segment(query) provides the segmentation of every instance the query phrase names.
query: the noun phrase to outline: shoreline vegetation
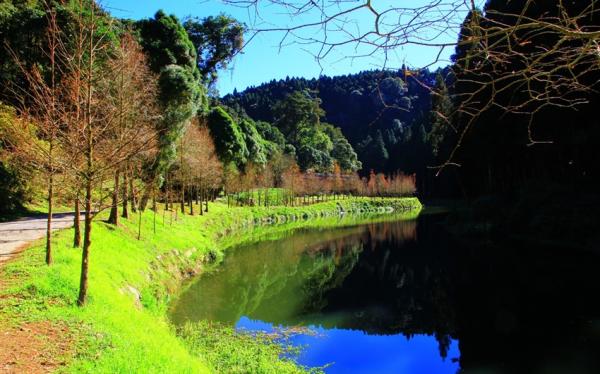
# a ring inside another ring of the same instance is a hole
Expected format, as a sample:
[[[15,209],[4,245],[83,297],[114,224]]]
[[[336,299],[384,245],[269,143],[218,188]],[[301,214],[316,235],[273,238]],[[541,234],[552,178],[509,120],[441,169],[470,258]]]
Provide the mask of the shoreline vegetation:
[[[0,331],[26,331],[33,326],[47,326],[48,331],[58,330],[58,338],[37,336],[43,351],[54,347],[58,352],[41,365],[69,372],[117,373],[134,372],[175,372],[186,373],[211,372],[224,367],[234,371],[244,370],[240,365],[251,364],[257,372],[301,372],[305,370],[283,354],[287,348],[274,343],[266,337],[247,338],[230,330],[204,324],[196,326],[199,330],[183,331],[185,337],[179,337],[167,318],[169,305],[185,285],[185,281],[218,264],[228,248],[251,241],[275,239],[277,235],[297,228],[318,227],[336,227],[387,219],[412,219],[417,217],[422,207],[417,198],[378,198],[356,197],[343,200],[323,202],[299,207],[243,207],[229,208],[222,202],[211,203],[210,213],[194,216],[147,210],[122,221],[117,227],[104,222],[104,213],[92,224],[96,237],[90,259],[90,287],[89,303],[81,309],[76,304],[81,256],[80,250],[72,248],[72,228],[54,233],[55,263],[50,267],[44,266],[44,242],[38,241],[22,254],[0,268]],[[12,370],[28,363],[15,360]],[[141,218],[140,240],[137,235]],[[203,337],[202,343],[198,343],[199,334]]]

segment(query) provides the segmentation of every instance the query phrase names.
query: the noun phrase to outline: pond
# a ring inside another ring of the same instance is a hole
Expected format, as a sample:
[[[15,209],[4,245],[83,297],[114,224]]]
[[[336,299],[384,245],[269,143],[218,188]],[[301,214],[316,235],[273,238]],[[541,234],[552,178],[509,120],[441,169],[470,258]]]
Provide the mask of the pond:
[[[558,248],[517,244],[502,240],[479,240],[465,244],[449,235],[442,224],[443,216],[424,214],[416,220],[400,220],[329,229],[295,229],[276,239],[268,238],[231,249],[216,269],[201,276],[184,292],[171,309],[171,319],[177,326],[189,321],[209,320],[252,331],[270,331],[288,328],[293,330],[289,341],[303,348],[296,360],[305,367],[326,367],[326,373],[454,373],[459,372],[512,373],[598,373],[600,346],[600,311],[598,299],[600,295],[600,259],[594,254]]]

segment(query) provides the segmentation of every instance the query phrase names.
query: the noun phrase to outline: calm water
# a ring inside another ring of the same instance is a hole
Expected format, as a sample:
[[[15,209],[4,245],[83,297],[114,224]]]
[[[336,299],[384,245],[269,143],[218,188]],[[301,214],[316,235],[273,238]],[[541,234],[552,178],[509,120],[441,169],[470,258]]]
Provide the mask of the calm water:
[[[232,249],[217,270],[199,277],[172,308],[171,318],[175,324],[207,319],[249,330],[269,331],[276,327],[308,327],[310,332],[293,335],[292,343],[306,347],[296,360],[306,366],[327,366],[327,373],[455,373],[459,371],[482,373],[600,373],[600,259],[596,255],[554,248],[538,248],[505,242],[478,244],[459,243],[444,231],[439,216],[424,215],[417,221],[400,221],[324,230],[296,230],[283,239],[262,241]]]

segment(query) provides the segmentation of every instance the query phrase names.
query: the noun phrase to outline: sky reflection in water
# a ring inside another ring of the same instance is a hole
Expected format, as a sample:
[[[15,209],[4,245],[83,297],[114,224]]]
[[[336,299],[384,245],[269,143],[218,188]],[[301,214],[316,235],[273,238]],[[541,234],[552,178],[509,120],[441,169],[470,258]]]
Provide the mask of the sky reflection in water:
[[[330,329],[311,326],[313,333],[294,335],[289,341],[295,345],[305,347],[297,359],[300,364],[310,367],[320,367],[331,364],[326,370],[327,373],[404,373],[419,374],[442,373],[455,373],[459,370],[458,358],[460,354],[457,341],[452,339],[446,358],[442,359],[439,352],[437,340],[432,336],[418,335],[408,338],[401,334],[393,335],[370,335],[358,330]],[[274,330],[271,324],[242,317],[236,324],[236,328],[251,331],[261,331],[270,332]]]

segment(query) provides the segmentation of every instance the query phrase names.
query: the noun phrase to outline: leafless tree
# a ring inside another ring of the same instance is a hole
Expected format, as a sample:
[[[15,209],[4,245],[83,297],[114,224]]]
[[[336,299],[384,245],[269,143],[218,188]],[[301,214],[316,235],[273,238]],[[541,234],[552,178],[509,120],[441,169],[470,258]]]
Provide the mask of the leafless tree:
[[[109,222],[116,225],[119,217],[118,210],[120,199],[120,186],[121,174],[127,175],[128,171],[128,163],[132,162],[134,157],[139,156],[142,151],[146,153],[154,149],[157,136],[154,124],[159,118],[156,102],[157,92],[156,84],[157,80],[156,76],[149,70],[145,56],[140,46],[131,34],[128,32],[121,36],[119,46],[107,65],[108,74],[103,83],[109,107],[107,109],[115,114],[109,127],[112,131],[113,144],[113,154],[108,156],[115,161],[114,172],[114,181]],[[126,190],[127,186],[125,184],[122,188]]]
[[[12,87],[11,90],[19,103],[20,116],[23,120],[11,122],[10,128],[5,128],[9,133],[4,135],[13,141],[13,152],[20,155],[23,163],[44,171],[47,177],[47,206],[46,249],[46,264],[51,265],[53,259],[51,235],[52,229],[53,202],[55,194],[55,177],[64,165],[64,153],[59,149],[58,138],[62,123],[63,109],[59,104],[62,94],[58,85],[59,66],[57,60],[60,47],[57,32],[58,28],[56,18],[56,13],[48,6],[47,18],[48,24],[46,35],[46,48],[43,52],[48,56],[50,69],[49,78],[45,77],[38,67],[28,68],[14,51],[13,46],[5,45],[24,76],[26,83],[26,87]]]

